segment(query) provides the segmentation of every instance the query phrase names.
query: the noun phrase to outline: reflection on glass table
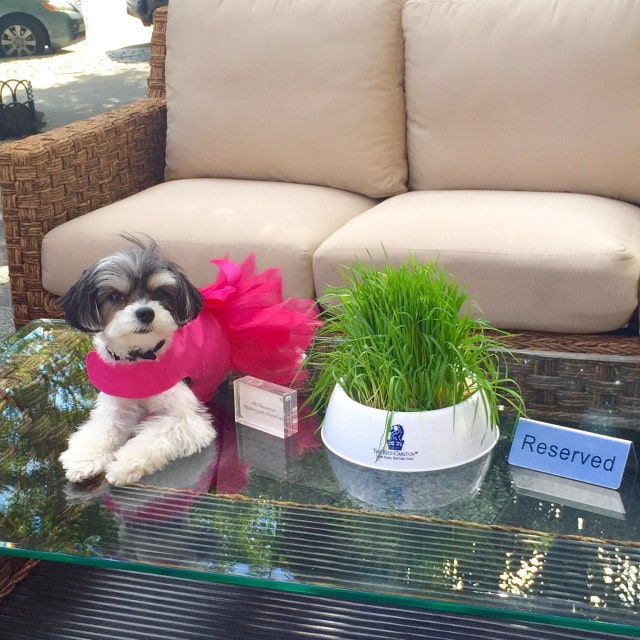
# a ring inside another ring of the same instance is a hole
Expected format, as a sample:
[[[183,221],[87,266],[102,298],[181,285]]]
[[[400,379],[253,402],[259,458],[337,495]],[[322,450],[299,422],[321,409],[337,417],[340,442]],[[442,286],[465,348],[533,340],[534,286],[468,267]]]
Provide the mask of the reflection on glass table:
[[[96,395],[84,373],[83,355],[90,346],[88,339],[55,321],[32,323],[0,347],[0,375],[3,381],[0,409],[0,551],[5,554],[172,575],[265,588],[550,623],[571,627],[630,632],[639,624],[640,522],[635,474],[630,474],[608,508],[571,499],[559,489],[553,497],[533,489],[531,479],[515,482],[506,461],[514,422],[505,415],[499,443],[492,455],[459,470],[416,475],[362,470],[328,456],[319,439],[318,420],[301,411],[297,435],[282,439],[234,422],[232,384],[225,384],[209,406],[219,436],[213,445],[192,457],[176,461],[133,486],[111,488],[101,478],[82,486],[67,484],[57,459],[69,434],[84,418]],[[565,414],[563,423],[637,439],[634,419],[614,407],[599,413],[576,406],[573,425]],[[615,375],[640,384],[640,360],[615,363]]]

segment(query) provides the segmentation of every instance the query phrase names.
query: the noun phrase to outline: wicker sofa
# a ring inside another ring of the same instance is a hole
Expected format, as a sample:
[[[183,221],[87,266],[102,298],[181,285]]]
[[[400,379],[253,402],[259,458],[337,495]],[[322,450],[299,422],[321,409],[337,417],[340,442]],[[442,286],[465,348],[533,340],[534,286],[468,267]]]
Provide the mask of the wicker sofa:
[[[0,181],[15,323],[19,326],[34,318],[60,316],[55,300],[93,259],[122,246],[121,232],[151,234],[200,286],[214,277],[207,259],[227,253],[238,260],[254,250],[260,267],[280,266],[288,295],[317,296],[340,280],[340,266],[357,259],[399,262],[412,252],[420,259],[438,259],[470,291],[489,320],[503,328],[575,335],[608,332],[626,324],[637,308],[640,265],[640,139],[637,114],[640,97],[640,4],[635,0],[474,0],[345,0],[341,3],[231,0],[174,0],[155,14],[148,98],[112,112],[0,147]],[[194,55],[193,38],[207,44]]]

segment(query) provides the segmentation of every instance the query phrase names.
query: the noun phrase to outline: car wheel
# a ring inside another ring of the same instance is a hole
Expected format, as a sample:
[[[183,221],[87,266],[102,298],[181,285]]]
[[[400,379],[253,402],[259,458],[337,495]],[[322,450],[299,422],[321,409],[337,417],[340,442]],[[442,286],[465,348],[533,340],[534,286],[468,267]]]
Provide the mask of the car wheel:
[[[46,35],[44,29],[36,22],[26,17],[19,16],[0,21],[0,55],[7,57],[29,56],[42,54],[46,43]]]

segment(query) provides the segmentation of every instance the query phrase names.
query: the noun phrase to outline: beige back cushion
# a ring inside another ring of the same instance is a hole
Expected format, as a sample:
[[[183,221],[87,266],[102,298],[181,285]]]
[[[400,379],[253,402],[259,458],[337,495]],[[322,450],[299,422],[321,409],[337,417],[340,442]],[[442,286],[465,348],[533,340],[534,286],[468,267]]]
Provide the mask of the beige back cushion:
[[[410,189],[518,189],[580,192],[640,201],[640,2],[636,0],[424,0],[409,0],[403,10],[403,25],[406,41],[406,90]]]
[[[166,177],[170,179],[201,177],[243,178],[316,184],[381,197],[405,191],[407,178],[403,84],[403,44],[400,0],[171,0],[169,7],[166,63],[168,120]]]

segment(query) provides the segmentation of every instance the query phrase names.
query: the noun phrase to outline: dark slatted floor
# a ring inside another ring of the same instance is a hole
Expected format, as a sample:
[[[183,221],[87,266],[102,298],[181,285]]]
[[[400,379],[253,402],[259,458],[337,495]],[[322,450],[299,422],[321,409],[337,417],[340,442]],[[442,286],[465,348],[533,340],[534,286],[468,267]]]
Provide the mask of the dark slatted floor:
[[[622,637],[532,625],[511,624],[506,621],[432,613],[420,610],[409,610],[275,592],[126,572],[99,570],[63,564],[42,562],[0,605],[0,639],[5,640],[212,640],[220,639],[301,640],[411,640],[415,639],[462,640],[473,638],[488,640],[532,638],[554,640],[597,640]]]

